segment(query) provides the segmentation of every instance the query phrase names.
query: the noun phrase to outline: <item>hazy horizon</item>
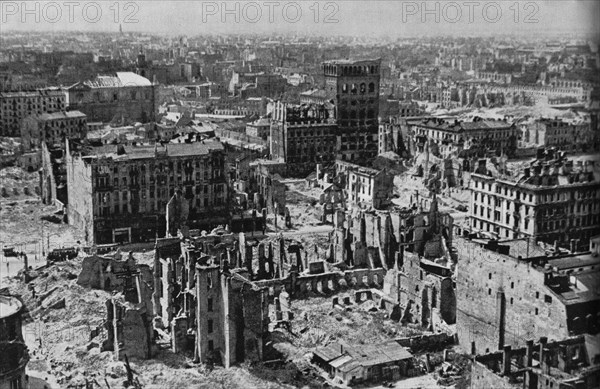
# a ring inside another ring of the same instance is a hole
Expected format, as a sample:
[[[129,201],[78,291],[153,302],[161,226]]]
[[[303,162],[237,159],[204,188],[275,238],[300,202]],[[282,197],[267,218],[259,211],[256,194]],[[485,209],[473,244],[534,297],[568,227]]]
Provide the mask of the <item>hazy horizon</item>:
[[[120,2],[91,1],[73,2],[50,1],[28,2],[25,10],[22,2],[2,1],[0,12],[2,31],[7,32],[118,32],[121,25],[124,33],[135,32],[162,35],[257,34],[386,37],[451,36],[536,35],[583,34],[596,37],[600,36],[600,2],[594,0],[482,1],[393,1],[385,0],[365,2],[352,0],[334,1],[258,1],[254,2],[228,1],[223,2],[176,0],[168,3],[152,1]]]

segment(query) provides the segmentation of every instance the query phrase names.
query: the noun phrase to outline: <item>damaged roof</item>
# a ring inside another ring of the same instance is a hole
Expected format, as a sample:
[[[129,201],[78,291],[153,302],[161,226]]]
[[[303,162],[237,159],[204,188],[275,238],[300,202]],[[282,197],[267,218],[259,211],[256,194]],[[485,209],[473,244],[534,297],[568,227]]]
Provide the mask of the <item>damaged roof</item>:
[[[408,359],[413,357],[411,353],[394,340],[374,345],[346,346],[339,343],[333,343],[325,347],[315,350],[314,354],[331,365],[335,369],[345,372],[353,370],[360,366],[364,367],[390,363]]]

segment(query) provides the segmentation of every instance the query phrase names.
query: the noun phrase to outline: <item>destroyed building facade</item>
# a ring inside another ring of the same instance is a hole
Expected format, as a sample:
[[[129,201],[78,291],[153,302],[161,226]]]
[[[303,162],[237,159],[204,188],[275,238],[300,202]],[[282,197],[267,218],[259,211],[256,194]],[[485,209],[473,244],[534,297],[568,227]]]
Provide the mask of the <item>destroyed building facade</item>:
[[[541,337],[537,343],[532,340],[527,340],[525,347],[514,348],[508,345],[503,347],[502,351],[485,354],[475,357],[472,367],[471,378],[472,387],[483,388],[514,389],[518,388],[531,389],[590,389],[598,387],[600,383],[600,354],[598,354],[598,340],[587,335],[568,338],[559,341],[549,342],[547,337]]]
[[[270,141],[271,157],[286,163],[286,172],[288,176],[304,178],[313,172],[318,164],[331,165],[335,160],[337,142],[336,138],[337,132],[334,108],[331,103],[320,105],[315,104],[307,105],[293,105],[277,102],[273,110],[270,132]]]
[[[67,99],[66,92],[59,88],[46,88],[29,91],[7,92],[0,93],[0,135],[16,137],[20,135],[21,123],[23,119],[31,115],[37,115],[45,113],[61,112],[65,110],[67,106]]]
[[[244,269],[229,268],[237,264],[237,252],[233,252],[238,241],[233,234],[222,236],[207,236],[191,237],[183,241],[178,238],[158,239],[156,245],[154,310],[164,327],[170,328],[173,352],[189,352],[200,362],[218,362],[227,367],[245,360],[252,361],[260,361],[263,357],[263,347],[268,337],[268,301],[267,290],[250,281]]]
[[[337,160],[335,164],[336,176],[343,184],[348,202],[360,207],[370,209],[380,209],[384,208],[390,204],[394,186],[393,183],[394,175],[385,170],[380,170],[364,167],[354,164]]]
[[[523,241],[505,241],[469,240],[458,238],[454,243],[459,257],[460,270],[457,274],[457,332],[461,347],[475,355],[500,350],[506,345],[521,346],[528,340],[550,335],[554,339],[561,339],[580,334],[597,334],[600,329],[600,316],[595,308],[600,300],[598,293],[598,267],[600,259],[588,253],[551,255]],[[525,255],[529,249],[531,256]]]
[[[228,222],[228,188],[225,177],[223,145],[217,142],[130,146],[118,145],[109,145],[87,148],[71,153],[67,147],[66,157],[68,200],[68,222],[84,231],[88,243],[136,242],[150,240],[166,234],[166,204],[174,195],[177,189],[181,189],[189,207],[189,217],[188,224],[190,228],[208,228]]]
[[[27,117],[22,121],[20,134],[22,139],[25,150],[39,149],[43,141],[51,147],[64,148],[64,143],[65,139],[77,138],[82,140],[87,134],[87,116],[81,112],[77,111],[68,111],[66,112],[44,113]]]

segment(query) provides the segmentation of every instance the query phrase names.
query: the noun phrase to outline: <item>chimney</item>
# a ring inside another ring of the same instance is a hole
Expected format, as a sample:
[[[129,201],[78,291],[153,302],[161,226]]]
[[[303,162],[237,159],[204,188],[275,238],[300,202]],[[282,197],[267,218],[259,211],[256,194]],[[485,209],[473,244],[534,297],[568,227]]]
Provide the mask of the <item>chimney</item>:
[[[503,374],[504,376],[508,376],[510,374],[511,366],[510,362],[511,358],[511,346],[509,345],[505,345],[503,351]]]
[[[526,355],[525,357],[526,367],[530,367],[532,366],[532,362],[534,345],[534,341],[532,340],[527,340],[526,347]]]

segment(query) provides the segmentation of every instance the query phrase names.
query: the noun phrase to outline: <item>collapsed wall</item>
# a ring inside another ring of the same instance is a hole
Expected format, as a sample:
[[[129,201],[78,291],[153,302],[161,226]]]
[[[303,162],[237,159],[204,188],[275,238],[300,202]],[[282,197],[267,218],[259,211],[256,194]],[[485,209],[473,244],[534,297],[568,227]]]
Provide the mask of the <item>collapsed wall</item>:
[[[151,311],[149,313],[144,305],[127,302],[121,295],[106,301],[107,313],[107,317],[105,323],[105,327],[107,331],[107,336],[102,345],[102,351],[113,351],[115,355],[116,359],[123,359],[125,355],[129,358],[147,359],[152,357],[155,353],[154,336]]]

